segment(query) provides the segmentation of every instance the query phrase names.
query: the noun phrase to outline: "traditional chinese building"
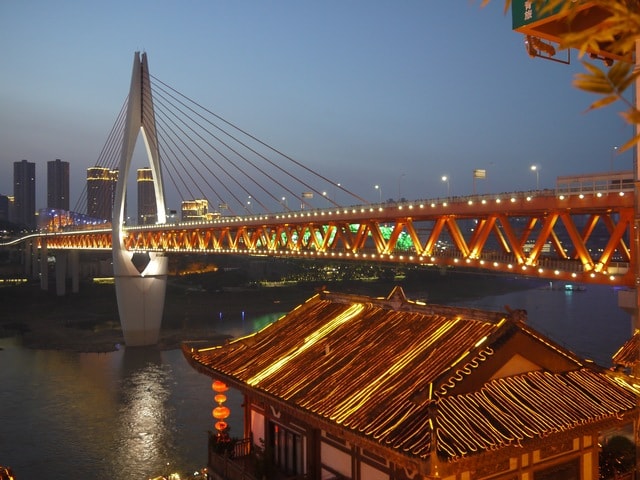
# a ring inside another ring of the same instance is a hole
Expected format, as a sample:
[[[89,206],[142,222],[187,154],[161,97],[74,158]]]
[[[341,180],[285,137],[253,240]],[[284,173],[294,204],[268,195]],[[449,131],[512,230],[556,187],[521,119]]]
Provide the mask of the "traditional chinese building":
[[[223,450],[217,443],[225,434],[210,434],[209,478],[248,478],[254,468],[254,478],[269,478],[383,480],[435,479],[458,480],[585,480],[598,479],[599,434],[634,422],[638,389],[627,375],[603,368],[579,357],[528,327],[524,311],[493,312],[408,301],[400,288],[395,288],[387,298],[375,298],[322,291],[262,331],[218,346],[204,347],[195,343],[183,345],[184,355],[195,369],[228,386],[244,393],[244,438],[230,441],[234,446]],[[249,451],[261,453],[254,462],[247,461]]]

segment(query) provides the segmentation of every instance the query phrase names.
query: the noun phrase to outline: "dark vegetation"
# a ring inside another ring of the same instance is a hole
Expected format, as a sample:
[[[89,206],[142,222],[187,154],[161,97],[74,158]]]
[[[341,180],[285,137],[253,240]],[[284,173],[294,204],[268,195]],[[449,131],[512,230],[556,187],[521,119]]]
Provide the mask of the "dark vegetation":
[[[534,280],[451,270],[416,268],[403,269],[385,265],[329,264],[318,262],[275,259],[254,260],[225,258],[216,260],[216,268],[207,267],[201,260],[185,258],[172,265],[173,274],[169,276],[159,348],[177,348],[182,340],[221,339],[213,321],[222,311],[227,318],[240,318],[242,312],[255,316],[269,313],[289,311],[321,289],[374,296],[386,296],[395,285],[402,285],[408,298],[437,303],[445,303],[532,287]],[[79,293],[57,297],[53,283],[46,292],[41,290],[38,282],[0,288],[0,336],[19,336],[25,346],[43,349],[64,349],[78,351],[112,351],[125,343],[120,326],[114,284],[81,283]],[[204,273],[187,274],[190,270]]]

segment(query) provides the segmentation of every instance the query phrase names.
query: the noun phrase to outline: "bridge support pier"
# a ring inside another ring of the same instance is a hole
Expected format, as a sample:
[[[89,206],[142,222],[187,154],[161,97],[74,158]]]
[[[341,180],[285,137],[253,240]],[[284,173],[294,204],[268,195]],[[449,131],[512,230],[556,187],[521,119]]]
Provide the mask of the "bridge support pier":
[[[149,253],[149,262],[141,273],[131,262],[132,255],[124,250],[114,251],[114,273],[117,301],[120,320],[126,346],[145,346],[157,344],[159,337],[165,297],[168,266],[168,258],[161,254]]]
[[[142,136],[152,171],[156,204],[156,219],[158,224],[166,224],[166,213],[153,105],[149,73],[146,54],[135,53],[127,110],[114,207],[112,231],[113,266],[119,315],[126,346],[141,346],[152,345],[158,342],[164,307],[168,266],[168,260],[165,254],[156,252],[134,254],[126,249],[124,242],[123,227],[125,216],[125,202],[128,176],[134,149],[138,136]]]
[[[71,250],[68,255],[69,260],[69,264],[71,279],[72,293],[79,293],[80,262],[79,254],[79,250]]]
[[[56,292],[57,296],[64,296],[66,292],[67,264],[68,258],[67,252],[56,252],[55,259],[55,270]]]
[[[39,265],[40,284],[41,290],[48,291],[48,254],[47,243],[43,240],[40,248],[39,257],[39,261],[35,262],[35,268],[37,272]]]
[[[28,240],[24,243],[23,258],[23,268],[24,266],[23,273],[27,277],[32,274],[33,250],[33,242]]]

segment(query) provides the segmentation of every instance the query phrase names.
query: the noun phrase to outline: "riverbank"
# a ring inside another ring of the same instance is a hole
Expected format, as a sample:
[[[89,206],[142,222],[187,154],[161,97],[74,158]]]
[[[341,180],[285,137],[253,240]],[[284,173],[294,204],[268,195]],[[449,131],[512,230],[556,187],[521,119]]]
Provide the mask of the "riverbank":
[[[518,277],[477,273],[426,271],[399,281],[348,281],[323,284],[317,283],[291,284],[267,287],[225,288],[209,291],[170,279],[167,288],[165,307],[158,348],[164,350],[177,348],[185,340],[205,340],[213,343],[224,341],[227,337],[216,331],[213,320],[222,314],[231,318],[241,316],[243,311],[253,316],[276,312],[287,312],[302,303],[320,289],[385,297],[396,284],[402,286],[408,298],[437,303],[448,303],[518,290],[534,288],[539,281]],[[79,293],[58,297],[54,292],[42,291],[37,283],[0,288],[0,336],[19,336],[24,346],[28,348],[66,350],[81,352],[107,352],[117,350],[125,344],[118,317],[114,285],[82,284]]]

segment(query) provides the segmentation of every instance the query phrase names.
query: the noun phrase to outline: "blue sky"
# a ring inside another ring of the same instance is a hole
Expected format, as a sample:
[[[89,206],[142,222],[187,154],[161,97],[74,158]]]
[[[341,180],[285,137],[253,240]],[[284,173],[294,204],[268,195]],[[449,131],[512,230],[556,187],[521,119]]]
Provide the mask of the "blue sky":
[[[571,66],[527,57],[522,36],[511,29],[511,16],[503,14],[504,0],[494,0],[484,9],[479,0],[333,1],[126,1],[94,2],[27,0],[0,2],[0,193],[12,194],[12,162],[24,159],[37,163],[38,208],[46,202],[46,161],[60,158],[71,163],[71,205],[82,192],[87,167],[94,165],[128,92],[134,51],[147,51],[152,74],[209,109],[323,175],[351,188],[358,195],[376,202],[375,184],[382,185],[384,197],[429,198],[447,194],[440,176],[449,175],[451,194],[472,194],[474,169],[487,169],[487,178],[475,184],[478,194],[535,188],[536,178],[529,166],[538,163],[540,187],[553,187],[557,176],[609,171],[614,147],[628,141],[633,129],[620,118],[617,106],[585,114],[594,97],[571,86],[573,75],[583,70],[574,51]],[[632,169],[631,151],[613,158],[614,169]]]

